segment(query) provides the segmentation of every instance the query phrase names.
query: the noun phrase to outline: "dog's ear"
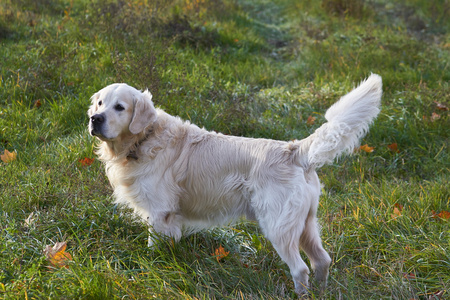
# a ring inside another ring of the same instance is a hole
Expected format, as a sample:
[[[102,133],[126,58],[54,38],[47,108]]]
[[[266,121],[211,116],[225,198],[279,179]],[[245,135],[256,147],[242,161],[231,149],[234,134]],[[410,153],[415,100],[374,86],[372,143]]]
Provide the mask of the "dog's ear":
[[[157,117],[156,109],[154,107],[152,100],[152,94],[147,90],[135,99],[133,116],[129,126],[129,129],[132,134],[137,134],[143,131],[147,127],[155,122]]]

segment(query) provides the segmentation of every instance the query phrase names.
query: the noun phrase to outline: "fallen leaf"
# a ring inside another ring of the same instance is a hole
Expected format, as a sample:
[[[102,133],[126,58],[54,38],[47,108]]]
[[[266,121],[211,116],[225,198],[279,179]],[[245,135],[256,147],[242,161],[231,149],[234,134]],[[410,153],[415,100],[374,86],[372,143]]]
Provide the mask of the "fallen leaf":
[[[401,210],[399,208],[395,207],[394,206],[393,213],[391,214],[391,218],[394,219],[402,215],[401,212]]]
[[[211,255],[216,257],[217,261],[219,262],[220,259],[224,258],[229,255],[229,251],[225,251],[225,250],[222,246],[218,246],[220,247],[214,250],[216,251],[213,253],[211,253]]]
[[[68,261],[72,260],[72,256],[69,253],[65,252],[66,246],[67,248],[67,243],[65,242],[58,242],[52,247],[49,245],[47,245],[44,251],[44,255],[45,254],[47,259],[51,266],[58,268],[62,267],[66,267],[67,269],[67,265]]]
[[[80,158],[79,163],[83,166],[89,166],[93,164],[91,163],[93,163],[95,159],[93,158],[89,158],[85,157],[87,158],[81,159]]]
[[[30,214],[25,220],[23,225],[26,227],[31,227],[31,225],[35,222],[36,218],[36,215],[35,217],[34,212],[31,212]]]
[[[395,203],[394,206],[396,208],[401,212],[403,209],[403,205],[399,203]]]
[[[439,218],[443,219],[448,220],[450,219],[450,212],[446,211],[442,211],[439,213],[434,212],[436,211],[432,211],[432,215],[433,215],[432,217],[436,219]]]
[[[310,116],[307,118],[306,124],[307,122],[307,125],[311,125],[309,126],[313,125],[316,119],[316,117]]]
[[[415,279],[416,277],[414,273],[403,273],[403,277],[406,279]]]
[[[445,111],[449,110],[449,108],[443,104],[436,101],[433,102],[436,104],[437,109]]]
[[[35,20],[31,19],[28,23],[29,26],[32,27],[36,26],[37,22]]]
[[[368,153],[370,153],[374,151],[374,147],[369,147],[368,144],[367,144],[360,146],[360,148],[359,149],[364,151]]]
[[[39,99],[34,102],[34,106],[35,108],[39,108],[42,104],[41,100]]]
[[[15,160],[17,156],[17,153],[15,151],[11,152],[10,152],[6,149],[5,149],[3,154],[0,155],[0,159],[5,163],[7,163],[11,162]]]
[[[436,292],[432,294],[428,297],[428,300],[430,300],[441,299],[445,291],[443,290]]]
[[[434,112],[433,112],[430,118],[431,121],[433,122],[441,118],[442,117],[438,114]]]
[[[397,143],[393,143],[387,146],[392,152],[399,153],[398,147]]]

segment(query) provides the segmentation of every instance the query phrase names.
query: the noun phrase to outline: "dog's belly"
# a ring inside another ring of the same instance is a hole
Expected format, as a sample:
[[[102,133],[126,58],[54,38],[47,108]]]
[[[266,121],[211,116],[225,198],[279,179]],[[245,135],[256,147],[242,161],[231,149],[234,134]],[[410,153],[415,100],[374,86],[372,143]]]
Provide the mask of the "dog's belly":
[[[251,192],[245,176],[241,174],[235,173],[220,177],[208,177],[194,183],[187,183],[185,187],[185,191],[180,198],[180,213],[185,219],[187,223],[195,222],[199,222],[211,225],[221,225],[237,219],[244,215],[253,218],[252,210],[250,206]]]

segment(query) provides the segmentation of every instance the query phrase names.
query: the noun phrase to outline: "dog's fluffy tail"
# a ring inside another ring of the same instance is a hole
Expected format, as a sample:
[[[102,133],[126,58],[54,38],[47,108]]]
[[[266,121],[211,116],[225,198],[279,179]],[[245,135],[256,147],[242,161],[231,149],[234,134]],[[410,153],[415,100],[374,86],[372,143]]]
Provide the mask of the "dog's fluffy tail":
[[[342,98],[328,109],[325,116],[328,122],[319,127],[312,135],[301,141],[301,150],[304,161],[308,166],[316,168],[320,167],[325,164],[330,163],[337,157],[343,153],[347,152],[351,152],[359,145],[359,141],[365,134],[368,130],[369,126],[380,111],[380,106],[382,91],[382,80],[379,75],[373,74],[356,88]]]

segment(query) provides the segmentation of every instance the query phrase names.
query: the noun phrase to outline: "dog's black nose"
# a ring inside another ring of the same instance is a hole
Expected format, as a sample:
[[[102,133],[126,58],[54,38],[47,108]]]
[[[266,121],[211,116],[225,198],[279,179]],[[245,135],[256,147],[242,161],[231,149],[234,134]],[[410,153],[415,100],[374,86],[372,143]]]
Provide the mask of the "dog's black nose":
[[[91,122],[94,124],[100,124],[104,122],[104,116],[101,114],[96,114],[91,117]]]

